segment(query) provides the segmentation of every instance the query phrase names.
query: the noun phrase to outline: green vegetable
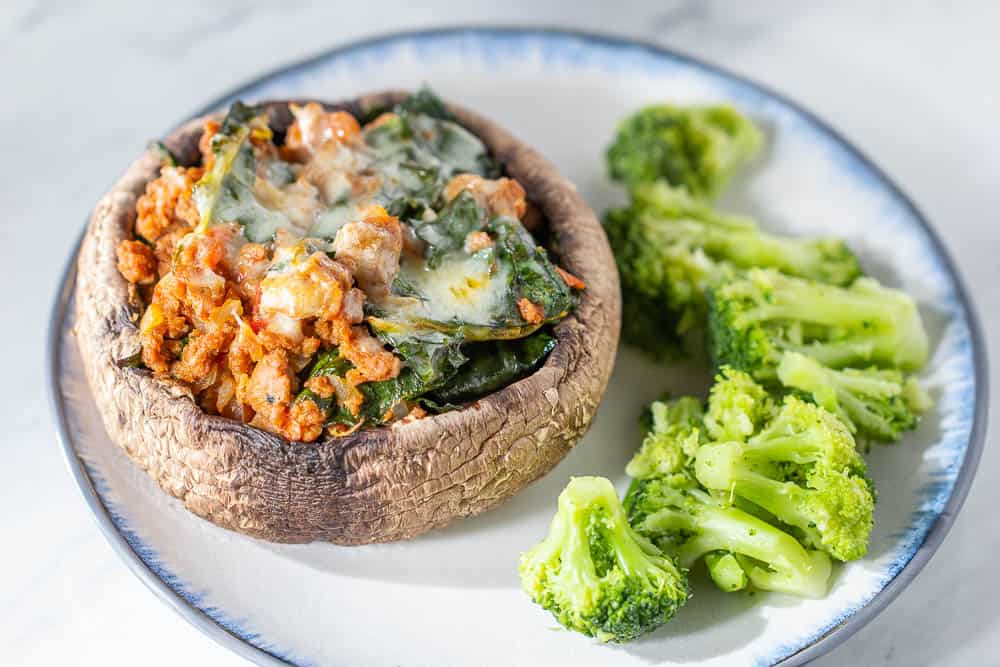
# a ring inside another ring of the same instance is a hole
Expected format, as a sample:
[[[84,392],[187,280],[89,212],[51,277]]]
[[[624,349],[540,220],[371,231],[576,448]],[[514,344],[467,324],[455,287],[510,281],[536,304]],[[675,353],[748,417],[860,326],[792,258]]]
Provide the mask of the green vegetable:
[[[833,415],[821,408],[788,395],[773,419],[745,442],[732,441],[704,444],[697,452],[694,469],[698,481],[707,488],[735,495],[764,509],[785,524],[796,529],[809,546],[819,549],[840,560],[855,560],[865,555],[871,530],[874,498],[864,462],[856,450],[854,441],[846,427]]]
[[[793,536],[757,517],[727,503],[702,489],[688,472],[633,480],[624,502],[631,524],[637,532],[651,540],[667,553],[673,554],[682,567],[690,568],[702,557],[724,552],[744,555],[753,559],[744,570],[751,583],[760,589],[787,593],[805,597],[821,597],[826,594],[831,568],[830,559],[823,552],[806,550]],[[723,578],[719,563],[707,563],[710,573],[720,578],[722,590],[734,590],[732,582],[737,578],[731,570]]]
[[[218,133],[212,137],[211,148],[215,158],[212,167],[193,188],[193,197],[200,216],[200,231],[217,222],[235,222],[240,224],[247,239],[259,243],[270,241],[277,230],[290,225],[287,216],[282,212],[264,207],[257,199],[253,189],[256,179],[256,161],[250,139],[252,134],[271,136],[264,117],[256,107],[249,107],[238,101],[232,105]]]
[[[604,641],[627,642],[668,622],[688,598],[686,574],[655,546],[632,530],[613,486],[607,479],[596,477],[574,477],[559,496],[558,509],[546,538],[522,556],[520,562],[522,587],[536,603],[552,613],[556,620],[566,628]]]
[[[701,449],[712,442],[706,434],[709,430],[724,435],[718,425],[741,425],[743,419],[755,425],[764,411],[760,406],[766,403],[761,390],[742,374],[727,371],[719,379],[706,412],[697,398],[684,397],[668,402],[653,402],[643,419],[647,431],[640,448],[626,467],[626,473],[635,478],[624,500],[631,526],[666,552],[675,556],[683,567],[690,568],[703,556],[718,556],[705,561],[710,574],[722,590],[737,590],[743,587],[730,559],[720,558],[724,554],[741,554],[757,560],[744,570],[757,588],[813,597],[824,595],[830,571],[829,559],[824,554],[810,553],[782,529],[700,488],[691,471]],[[713,415],[714,425],[710,428],[706,425],[707,415]],[[735,395],[742,390],[746,395],[741,399]]]
[[[464,248],[466,238],[470,233],[482,230],[485,224],[485,212],[479,208],[469,191],[463,191],[446,205],[434,219],[426,222],[416,222],[413,226],[414,233],[426,243],[425,257],[427,269],[437,269],[445,257],[460,251]]]
[[[540,331],[525,338],[511,341],[497,341],[471,344],[464,347],[462,352],[470,359],[444,386],[432,392],[430,399],[436,403],[454,404],[470,401],[495,391],[526,375],[540,366],[556,344],[556,339],[547,333]]]
[[[421,114],[442,120],[455,122],[456,118],[430,88],[425,85],[420,87],[416,92],[397,105],[395,111],[401,114]]]
[[[619,126],[614,141],[606,152],[611,178],[627,185],[664,180],[675,186],[682,186],[697,197],[713,197],[720,191],[734,171],[757,153],[763,142],[762,134],[751,121],[729,106],[683,107],[664,104],[646,107],[627,118]]]
[[[711,439],[719,441],[732,440],[744,440],[753,434],[768,420],[772,417],[775,410],[774,401],[765,389],[757,383],[747,374],[724,366],[716,376],[714,383],[710,390],[707,412],[704,419],[705,430]]]
[[[796,352],[785,352],[777,368],[777,379],[787,388],[798,390],[822,407],[839,417],[854,434],[877,441],[892,442],[898,441],[903,431],[912,430],[918,425],[920,413],[926,408],[926,398],[914,378],[906,378],[899,370],[874,368],[836,370],[825,366],[816,360]]]
[[[832,368],[875,366],[911,371],[920,369],[927,360],[928,340],[915,302],[901,291],[883,287],[871,278],[860,278],[846,289],[784,275],[772,270],[752,269],[744,276],[727,280],[709,289],[709,351],[716,367],[727,365],[747,372],[759,380],[773,380],[782,355],[787,351],[800,352]]]
[[[671,401],[654,401],[643,416],[646,433],[639,449],[626,466],[626,472],[630,477],[641,478],[670,474],[681,470],[692,462],[699,446],[704,442],[703,410],[701,401],[692,397],[684,397]]]
[[[721,551],[706,554],[705,559],[706,568],[711,578],[718,588],[726,592],[734,592],[746,588],[749,582],[747,574],[734,554]]]
[[[507,305],[507,317],[512,321],[524,321],[516,304],[522,297],[542,308],[544,323],[556,322],[566,316],[576,303],[576,297],[560,276],[544,248],[538,246],[531,235],[517,219],[499,216],[489,223],[487,229],[495,240],[497,263],[509,269],[508,278],[512,293]]]
[[[443,188],[452,177],[461,173],[471,173],[494,179],[502,171],[480,139],[459,124],[438,99],[428,89],[423,89],[394,108],[396,116],[364,131],[365,141],[372,150],[373,170],[379,174],[382,186],[375,198],[391,215],[419,220],[438,208]]]
[[[118,368],[139,368],[143,367],[142,354],[141,350],[132,354],[115,360],[115,363]]]
[[[628,208],[608,211],[604,226],[615,256],[626,300],[648,305],[647,313],[624,331],[626,340],[660,358],[667,357],[680,346],[686,335],[704,330],[706,315],[705,289],[713,284],[736,274],[738,270],[752,267],[775,268],[788,274],[844,286],[861,274],[855,257],[842,241],[826,238],[817,239],[780,237],[761,231],[751,219],[722,213],[680,189],[661,182],[636,185],[632,191],[633,201]]]
[[[469,194],[463,194],[451,202],[434,222],[418,226],[416,231],[427,243],[424,262],[404,262],[389,298],[368,304],[369,324],[380,338],[395,345],[397,341],[429,332],[440,332],[456,342],[514,339],[529,335],[543,325],[561,320],[575,305],[576,297],[557,272],[543,248],[539,247],[517,219],[500,216],[481,226],[485,215]],[[464,235],[481,228],[486,230],[494,241],[494,246],[471,254],[464,250]],[[536,323],[525,320],[519,307],[520,299],[528,299],[542,310],[542,320]]]
[[[645,296],[622,285],[622,340],[635,347],[657,362],[664,363],[685,359],[695,362],[706,359],[704,344],[704,332],[681,324],[678,313],[668,308],[659,300]]]
[[[382,381],[364,383],[357,386],[364,399],[359,414],[355,415],[336,403],[335,398],[321,398],[307,388],[301,391],[296,400],[313,400],[327,416],[327,424],[338,424],[352,426],[360,422],[372,425],[383,424],[391,410],[405,401],[413,400],[446,383],[466,360],[456,345],[440,338],[404,341],[394,352],[404,359],[405,366],[397,377]],[[344,377],[353,366],[348,360],[340,356],[337,348],[318,352],[315,362],[305,375],[310,378],[325,375]]]

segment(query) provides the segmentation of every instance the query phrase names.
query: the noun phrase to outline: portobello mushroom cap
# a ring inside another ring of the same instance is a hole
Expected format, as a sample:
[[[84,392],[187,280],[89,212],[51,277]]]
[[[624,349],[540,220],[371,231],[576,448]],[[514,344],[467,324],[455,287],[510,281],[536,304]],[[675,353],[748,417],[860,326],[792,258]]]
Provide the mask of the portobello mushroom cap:
[[[291,543],[321,540],[342,544],[360,544],[405,539],[496,506],[555,466],[586,431],[609,380],[620,328],[619,282],[613,257],[597,219],[577,191],[545,158],[492,122],[459,106],[447,105],[461,123],[483,141],[547,219],[552,252],[560,264],[587,283],[575,310],[555,327],[556,345],[541,369],[456,411],[310,443],[292,442],[240,422],[204,413],[185,386],[118,362],[139,353],[139,323],[143,306],[116,267],[116,244],[132,236],[136,202],[149,182],[158,176],[161,157],[151,149],[138,159],[95,207],[79,254],[76,296],[76,333],[88,377],[109,435],[151,477],[192,512],[220,526],[266,540]],[[163,141],[183,164],[196,164],[204,117],[188,122]],[[395,104],[407,96],[394,90],[324,107],[356,113]],[[287,101],[265,103],[273,129],[280,134],[292,121]]]

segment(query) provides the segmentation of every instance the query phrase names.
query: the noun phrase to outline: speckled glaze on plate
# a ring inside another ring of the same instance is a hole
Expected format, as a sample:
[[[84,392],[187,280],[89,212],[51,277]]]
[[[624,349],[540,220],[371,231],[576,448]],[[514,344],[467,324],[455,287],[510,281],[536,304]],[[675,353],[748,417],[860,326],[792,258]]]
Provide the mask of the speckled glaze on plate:
[[[658,664],[801,665],[846,639],[888,604],[926,563],[944,537],[970,486],[983,444],[987,400],[986,359],[975,313],[955,268],[932,230],[910,201],[858,151],[813,115],[765,88],[686,57],[641,43],[559,30],[456,28],[382,37],[342,47],[258,79],[206,107],[215,108],[238,97],[247,100],[289,97],[343,98],[372,90],[430,84],[443,95],[489,116],[552,159],[598,212],[623,197],[604,177],[601,155],[618,118],[644,103],[667,99],[681,102],[730,101],[757,119],[769,134],[770,146],[759,166],[734,186],[727,206],[755,214],[769,228],[842,235],[858,250],[867,272],[914,295],[920,303],[933,341],[933,356],[923,379],[936,403],[919,430],[897,446],[875,448],[868,461],[880,493],[871,552],[866,559],[837,569],[829,597],[807,601],[779,595],[726,595],[699,583],[689,604],[669,625],[630,646],[606,646],[554,628],[554,622],[518,590],[516,556],[543,536],[558,493],[570,475],[603,474],[625,487],[623,467],[638,439],[636,417],[643,404],[665,392],[703,391],[709,379],[699,368],[655,368],[625,348],[620,351],[614,377],[590,432],[554,471],[498,509],[405,543],[359,547],[267,544],[224,531],[187,513],[110,443],[99,420],[69,330],[74,277],[70,268],[53,310],[49,344],[52,404],[70,469],[103,530],[126,564],[160,597],[205,633],[260,665],[460,665],[563,664],[568,655],[578,667]]]

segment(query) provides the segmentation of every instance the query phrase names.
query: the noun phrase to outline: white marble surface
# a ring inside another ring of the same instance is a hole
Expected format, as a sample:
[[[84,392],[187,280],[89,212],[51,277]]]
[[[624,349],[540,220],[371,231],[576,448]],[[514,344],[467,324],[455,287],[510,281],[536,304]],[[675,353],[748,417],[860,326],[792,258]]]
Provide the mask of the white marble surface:
[[[5,424],[3,482],[0,486],[0,641],[9,665],[237,665],[245,663],[193,629],[149,593],[119,561],[97,529],[64,467],[48,412],[42,360],[48,313],[62,266],[90,206],[148,140],[215,95],[260,72],[350,39],[379,32],[444,24],[486,22],[573,26],[642,37],[697,55],[768,84],[810,106],[861,146],[907,190],[937,227],[964,272],[980,310],[991,351],[1000,343],[1000,244],[1000,88],[998,84],[1000,4],[992,1],[880,3],[717,2],[575,3],[573,9],[541,1],[473,4],[383,2],[367,11],[334,3],[272,2],[75,3],[4,0],[0,5],[0,238],[4,271],[11,287],[0,310],[0,338],[10,381],[0,386],[0,416]],[[1000,523],[995,518],[1000,457],[988,444],[972,494],[944,545],[917,580],[875,621],[817,665],[1000,665],[1000,583],[993,560],[1000,546]]]

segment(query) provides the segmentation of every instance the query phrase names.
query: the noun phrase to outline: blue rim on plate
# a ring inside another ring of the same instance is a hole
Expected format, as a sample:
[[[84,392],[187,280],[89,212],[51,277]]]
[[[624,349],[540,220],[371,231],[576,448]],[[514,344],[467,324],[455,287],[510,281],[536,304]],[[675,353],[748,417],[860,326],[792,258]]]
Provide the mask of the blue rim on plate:
[[[979,319],[963,281],[941,239],[907,195],[863,153],[818,116],[766,86],[684,54],[641,41],[581,31],[550,28],[489,27],[466,26],[402,32],[355,41],[273,71],[231,91],[204,106],[190,117],[195,117],[220,107],[223,103],[278,78],[361,49],[387,47],[402,41],[463,37],[500,39],[525,37],[578,41],[591,46],[638,49],[649,55],[680,62],[738,84],[785,105],[846,152],[849,157],[868,172],[899,203],[922,230],[954,285],[961,311],[969,331],[974,369],[975,396],[970,437],[960,467],[941,511],[931,521],[924,538],[886,584],[870,601],[819,634],[806,646],[792,651],[778,663],[784,666],[802,665],[838,646],[882,611],[924,567],[946,536],[969,491],[984,447],[988,394],[988,364]],[[68,427],[66,410],[59,393],[63,325],[74,285],[77,249],[73,252],[63,273],[62,287],[51,310],[47,347],[49,402],[56,422],[57,432],[70,472],[91,509],[102,532],[131,571],[155,594],[195,627],[241,656],[261,665],[295,664],[292,659],[254,634],[250,633],[186,590],[180,580],[158,563],[155,553],[124,525],[124,520],[105,505],[91,472],[76,453]]]

